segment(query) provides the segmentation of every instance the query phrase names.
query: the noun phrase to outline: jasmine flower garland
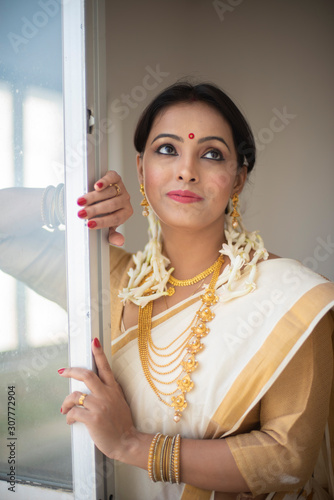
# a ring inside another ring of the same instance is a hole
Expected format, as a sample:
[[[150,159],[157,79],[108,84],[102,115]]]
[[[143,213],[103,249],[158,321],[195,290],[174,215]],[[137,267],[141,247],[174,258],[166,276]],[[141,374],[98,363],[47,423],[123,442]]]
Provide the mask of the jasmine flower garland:
[[[256,288],[255,280],[256,272],[256,265],[259,260],[268,258],[268,253],[264,246],[263,241],[257,231],[249,232],[245,229],[239,217],[239,226],[235,229],[232,225],[232,218],[229,213],[225,218],[225,235],[227,243],[223,243],[220,253],[230,258],[230,263],[224,269],[217,281],[215,289],[223,285],[224,292],[220,299],[225,302],[237,297],[248,294]],[[122,290],[119,295],[123,302],[130,301],[139,306],[143,307],[149,302],[167,294],[167,282],[174,268],[166,269],[170,263],[169,259],[161,254],[162,246],[161,225],[151,209],[148,216],[149,228],[149,241],[143,250],[133,256],[135,267],[130,269],[128,273],[130,279],[127,287]],[[237,283],[240,278],[249,275],[242,288],[237,288]],[[252,251],[255,251],[251,259],[249,258]]]

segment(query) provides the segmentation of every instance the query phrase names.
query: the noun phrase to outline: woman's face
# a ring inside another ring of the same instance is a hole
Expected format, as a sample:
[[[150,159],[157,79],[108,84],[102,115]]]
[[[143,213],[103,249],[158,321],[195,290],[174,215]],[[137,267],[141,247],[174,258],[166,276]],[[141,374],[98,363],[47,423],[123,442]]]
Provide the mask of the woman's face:
[[[231,128],[217,110],[201,102],[175,104],[164,110],[156,117],[149,135],[143,156],[137,156],[137,164],[139,179],[144,185],[147,198],[162,225],[192,231],[211,229],[222,232],[226,208],[229,198],[236,192],[240,193],[246,179],[247,170],[245,166],[237,172],[237,156],[233,141]]]

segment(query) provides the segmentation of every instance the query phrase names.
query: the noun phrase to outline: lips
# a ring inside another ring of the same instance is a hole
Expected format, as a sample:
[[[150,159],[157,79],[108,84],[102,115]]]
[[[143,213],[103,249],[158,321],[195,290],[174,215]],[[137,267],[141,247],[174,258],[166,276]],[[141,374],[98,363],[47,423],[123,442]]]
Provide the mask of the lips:
[[[203,198],[198,195],[197,194],[187,190],[178,190],[174,191],[167,192],[167,196],[175,201],[182,203],[195,203],[203,200]]]

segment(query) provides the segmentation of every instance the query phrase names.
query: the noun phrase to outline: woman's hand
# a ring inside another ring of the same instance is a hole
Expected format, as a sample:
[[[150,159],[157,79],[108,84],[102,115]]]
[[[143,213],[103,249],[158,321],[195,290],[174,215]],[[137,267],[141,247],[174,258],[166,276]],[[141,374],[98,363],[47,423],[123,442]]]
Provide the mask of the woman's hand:
[[[79,198],[77,202],[81,209],[77,215],[82,219],[88,220],[88,227],[91,229],[99,229],[109,227],[109,243],[119,246],[123,245],[124,241],[124,236],[115,230],[132,215],[133,211],[130,201],[130,197],[124,185],[120,176],[114,171],[108,171],[105,176],[96,182],[94,186],[94,191],[88,193]]]
[[[81,422],[85,424],[95,444],[106,456],[120,460],[124,460],[124,456],[128,454],[130,447],[133,451],[139,444],[139,435],[134,426],[130,410],[120,386],[116,381],[98,339],[94,339],[92,343],[92,350],[95,360],[98,374],[83,368],[68,368],[59,370],[60,375],[67,378],[72,378],[84,382],[90,392],[84,399],[83,406],[78,406],[81,393],[76,391],[66,397],[61,408],[61,412],[67,415],[67,423],[71,425],[75,422]]]

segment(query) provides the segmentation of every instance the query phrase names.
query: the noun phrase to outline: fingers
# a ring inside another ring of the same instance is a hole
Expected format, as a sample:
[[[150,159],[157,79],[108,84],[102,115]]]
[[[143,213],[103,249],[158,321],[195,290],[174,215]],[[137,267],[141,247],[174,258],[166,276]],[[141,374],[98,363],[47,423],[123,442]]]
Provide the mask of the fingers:
[[[88,227],[96,229],[107,228],[112,228],[114,231],[119,226],[126,222],[133,212],[131,207],[131,209],[122,209],[107,215],[93,219],[88,221]]]
[[[125,239],[123,235],[115,230],[113,227],[110,227],[109,230],[109,236],[108,240],[111,245],[120,246],[122,246],[124,243]]]
[[[106,215],[122,210],[124,205],[124,199],[120,199],[120,197],[111,197],[104,200],[100,200],[99,202],[89,206],[88,205],[83,208],[78,212],[78,216],[83,219],[90,219],[101,216]],[[104,191],[107,191],[114,188],[109,188]]]
[[[83,393],[78,391],[74,391],[74,392],[68,395],[63,402],[61,409],[61,413],[66,414],[74,407],[77,406],[84,408],[88,410],[92,407],[91,402],[91,400],[92,396],[88,394],[84,397],[83,398]],[[81,406],[80,402],[82,402]]]
[[[130,197],[124,185],[120,176],[114,171],[109,171],[104,177],[95,183],[93,191],[79,198],[77,202],[81,209],[79,210],[78,215],[81,219],[88,220],[88,227],[91,229],[99,229],[107,227],[114,230],[126,221],[132,215],[133,211],[130,201]],[[117,245],[123,244],[124,238],[114,231],[111,235],[110,243]]]
[[[65,368],[57,371],[62,377],[67,378],[72,378],[76,380],[84,382],[84,383],[90,392],[98,394],[98,393],[103,392],[103,384],[99,378],[97,374],[96,374],[90,370],[84,368],[74,367]]]
[[[110,186],[110,184],[118,184],[118,186],[120,182],[122,182],[121,178],[117,172],[113,171],[108,171],[104,176],[95,183],[94,188],[97,191],[101,191]],[[117,190],[114,186],[112,189],[115,191],[115,197],[117,194]]]
[[[111,386],[116,383],[114,376],[111,369],[108,361],[100,344],[99,339],[95,338],[92,343],[92,350],[95,360],[96,366],[100,380],[106,385]]]
[[[93,204],[110,198],[114,198],[118,197],[127,192],[122,181],[121,177],[114,171],[108,171],[104,177],[103,177],[94,184],[94,190],[85,194],[77,200],[78,206],[89,206]],[[114,186],[110,186],[111,183]],[[116,189],[118,185],[119,189]]]
[[[73,378],[76,380],[84,382],[87,388],[93,393],[97,395],[101,394],[104,389],[104,385],[111,386],[117,384],[107,359],[99,341],[96,337],[92,342],[92,350],[94,357],[98,374],[95,374],[93,371],[83,368],[76,367],[62,368],[58,370],[59,375],[66,378]]]

